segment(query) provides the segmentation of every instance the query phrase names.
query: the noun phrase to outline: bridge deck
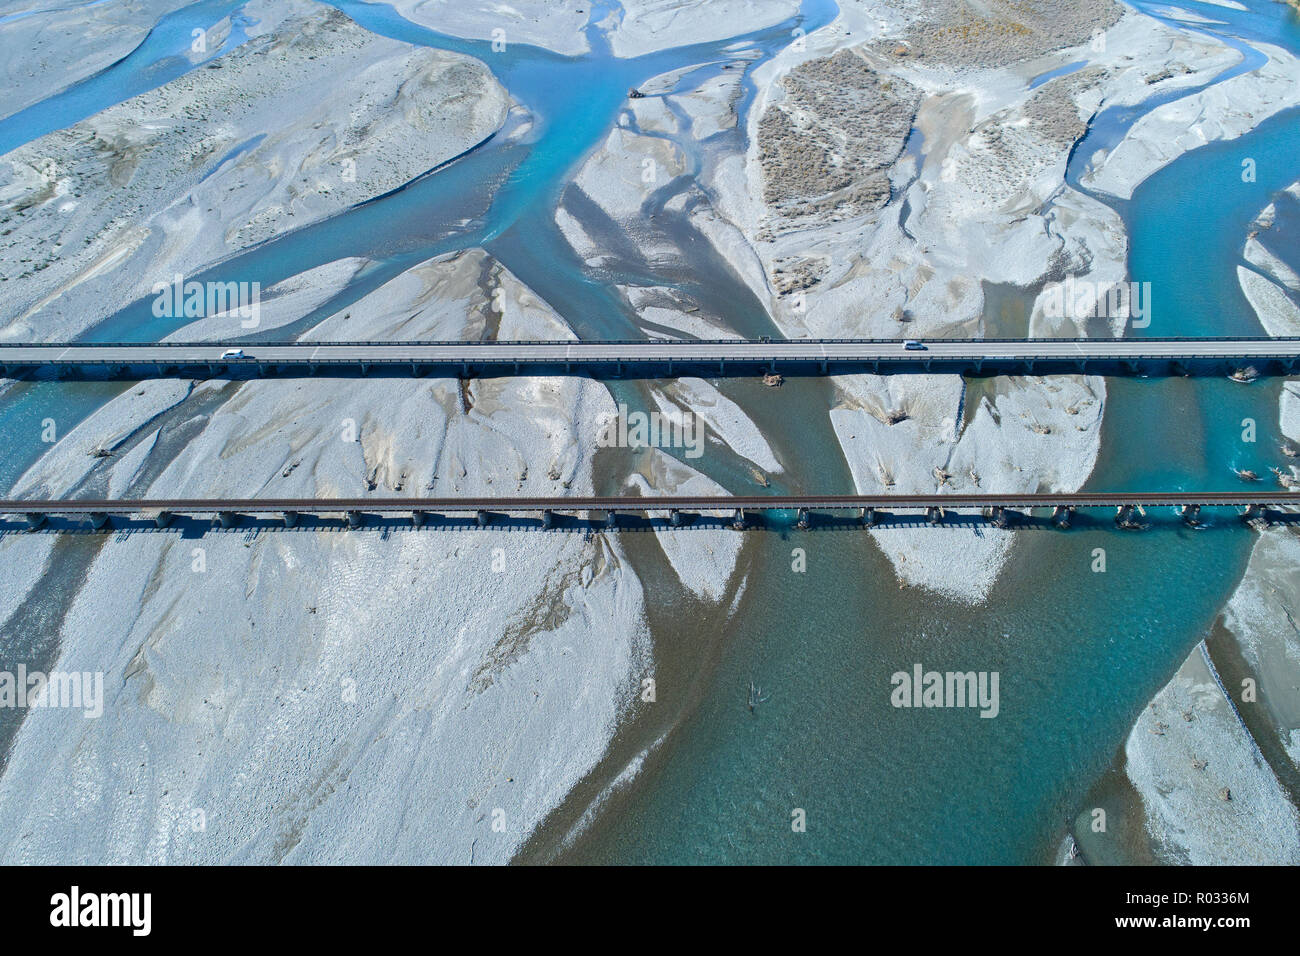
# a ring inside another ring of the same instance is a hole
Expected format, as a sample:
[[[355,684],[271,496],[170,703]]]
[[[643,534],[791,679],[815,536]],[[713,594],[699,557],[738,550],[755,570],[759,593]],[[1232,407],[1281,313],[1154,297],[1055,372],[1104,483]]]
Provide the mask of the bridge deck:
[[[134,344],[53,343],[49,344],[0,343],[0,366],[11,368],[81,368],[93,366],[146,366],[161,371],[187,366],[255,371],[298,368],[366,371],[369,367],[458,368],[472,367],[485,374],[508,374],[531,370],[606,371],[624,366],[711,366],[726,375],[728,362],[738,374],[747,366],[778,364],[789,371],[824,372],[837,368],[879,365],[882,371],[913,371],[990,366],[992,370],[1016,366],[1082,367],[1083,363],[1164,363],[1168,365],[1206,363],[1258,363],[1261,372],[1290,370],[1300,361],[1300,338],[1044,339],[1004,340],[930,339],[923,350],[907,350],[904,340],[843,339],[587,342],[233,342]],[[223,358],[228,349],[243,349],[245,358]]]
[[[1043,507],[1096,508],[1130,506],[1275,507],[1300,506],[1300,492],[1257,491],[1253,492],[1167,492],[1035,494],[845,495],[799,496],[677,496],[513,498],[497,497],[450,498],[440,497],[295,499],[34,499],[0,500],[0,514],[149,514],[163,511],[182,514],[213,514],[226,511],[252,514],[294,512],[313,514],[354,512],[389,513],[433,512],[458,513],[485,511],[532,513],[547,511],[622,511],[807,510],[830,511],[850,509],[971,509],[989,507],[1016,509]]]

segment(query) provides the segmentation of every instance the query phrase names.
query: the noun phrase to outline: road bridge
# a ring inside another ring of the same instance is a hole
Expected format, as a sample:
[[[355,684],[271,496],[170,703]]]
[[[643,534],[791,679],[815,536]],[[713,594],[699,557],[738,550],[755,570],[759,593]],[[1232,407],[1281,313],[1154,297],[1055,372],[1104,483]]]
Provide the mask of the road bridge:
[[[930,339],[909,348],[907,340],[858,339],[589,341],[393,342],[324,342],[102,343],[0,344],[0,369],[6,376],[37,370],[133,377],[148,376],[371,375],[404,376],[434,374],[464,377],[571,374],[599,377],[669,377],[680,374],[723,376],[775,372],[785,375],[943,372],[970,375],[1077,373],[1098,374],[1220,374],[1252,366],[1258,374],[1292,374],[1300,369],[1300,337],[1211,338],[1075,339]]]
[[[201,499],[0,499],[0,515],[18,516],[32,529],[41,528],[51,516],[78,517],[94,528],[111,527],[111,518],[142,519],[163,528],[178,516],[209,518],[222,527],[236,527],[244,517],[272,516],[285,527],[295,527],[302,516],[341,516],[349,527],[361,527],[371,517],[402,516],[418,527],[444,516],[471,516],[480,527],[513,515],[536,516],[542,528],[559,527],[555,516],[587,516],[590,525],[593,512],[602,515],[605,527],[618,527],[621,516],[660,514],[673,526],[688,523],[699,514],[730,514],[734,525],[744,527],[747,513],[794,512],[800,527],[811,526],[815,513],[827,512],[871,525],[894,513],[917,512],[932,524],[941,524],[950,517],[971,512],[1001,527],[1015,523],[1015,513],[1050,508],[1053,523],[1068,526],[1074,512],[1085,509],[1115,509],[1119,525],[1137,526],[1141,508],[1177,508],[1189,523],[1197,524],[1203,508],[1235,509],[1247,520],[1266,518],[1267,511],[1300,506],[1300,492],[1242,491],[1238,492],[1082,492],[1056,494],[806,495],[598,497],[417,497]]]

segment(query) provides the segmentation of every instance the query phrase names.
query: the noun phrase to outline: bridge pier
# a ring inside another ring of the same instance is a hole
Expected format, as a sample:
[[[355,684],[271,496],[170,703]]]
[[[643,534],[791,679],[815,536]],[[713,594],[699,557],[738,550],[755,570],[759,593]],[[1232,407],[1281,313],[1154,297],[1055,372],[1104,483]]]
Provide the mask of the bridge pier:
[[[282,519],[285,528],[293,528],[297,526],[300,517],[298,512],[290,510],[283,511]]]
[[[943,509],[939,507],[931,507],[927,509],[927,520],[930,525],[935,526],[941,525],[944,517]]]
[[[796,525],[801,530],[808,530],[811,526],[811,520],[808,508],[799,508]]]
[[[234,512],[228,511],[219,511],[216,515],[215,521],[221,528],[226,529],[233,527],[237,523],[238,517]]]
[[[108,514],[101,512],[95,512],[88,515],[88,520],[92,529],[97,530],[103,529],[109,522],[109,518]]]
[[[478,527],[482,528],[487,526],[490,520],[488,512],[480,509],[476,511],[476,522]]]
[[[1267,524],[1264,508],[1260,505],[1253,504],[1248,506],[1242,514],[1242,521],[1251,525],[1255,525],[1260,523]]]
[[[1144,526],[1133,516],[1138,509],[1138,506],[1130,505],[1122,505],[1117,508],[1115,520],[1116,525],[1122,529],[1131,530],[1141,530]]]
[[[1186,505],[1181,510],[1181,516],[1184,523],[1194,528],[1200,526],[1200,515],[1201,509],[1199,505]]]
[[[681,513],[678,509],[671,509],[669,517],[669,522],[672,527],[681,527],[683,521]]]
[[[413,527],[420,528],[425,524],[426,517],[426,513],[415,509],[411,514],[411,522]]]
[[[1059,528],[1064,529],[1068,529],[1071,524],[1073,515],[1075,508],[1068,506],[1056,506],[1053,510],[1052,519],[1053,523]]]
[[[36,530],[43,526],[47,520],[47,514],[39,512],[29,512],[24,515],[28,530]]]
[[[1008,522],[1005,507],[997,506],[983,508],[983,517],[997,528],[1004,529],[1008,526]]]
[[[171,523],[173,516],[170,512],[164,510],[156,513],[154,520],[155,526],[160,529],[165,528]]]
[[[544,529],[548,529],[552,528],[554,521],[554,517],[553,513],[550,509],[542,510],[541,519],[541,527]]]
[[[864,525],[869,528],[874,526],[878,523],[878,519],[876,509],[869,507],[863,507],[862,512],[861,519]]]
[[[359,511],[352,510],[347,512],[345,516],[349,528],[354,530],[361,527],[364,522],[364,515]]]
[[[732,524],[732,529],[743,532],[746,528],[746,520],[743,508],[737,508],[733,517]]]
[[[611,510],[607,512],[605,523],[605,528],[612,530],[617,528],[617,512]]]

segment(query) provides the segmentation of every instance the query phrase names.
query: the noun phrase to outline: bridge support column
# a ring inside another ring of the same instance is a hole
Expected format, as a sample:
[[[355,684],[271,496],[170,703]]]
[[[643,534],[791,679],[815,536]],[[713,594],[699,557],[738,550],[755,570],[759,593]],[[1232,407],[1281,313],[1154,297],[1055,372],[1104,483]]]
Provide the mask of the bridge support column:
[[[1181,516],[1184,523],[1194,528],[1200,526],[1200,513],[1201,509],[1199,505],[1186,505],[1181,510]]]
[[[878,523],[878,519],[876,509],[869,507],[865,507],[862,511],[861,520],[866,527],[873,527]]]
[[[285,528],[293,528],[297,526],[300,517],[298,512],[290,510],[286,510],[283,514],[283,523]]]
[[[798,508],[797,527],[801,530],[808,530],[811,526],[811,520],[808,508]]]
[[[541,515],[541,525],[543,529],[548,529],[552,528],[554,521],[554,517],[553,512],[549,509],[545,509]]]
[[[1245,523],[1254,525],[1261,523],[1267,524],[1265,513],[1263,506],[1253,504],[1248,506],[1242,514],[1242,519]]]
[[[929,524],[934,526],[941,525],[943,521],[943,509],[939,507],[931,507],[927,509],[927,519]]]
[[[743,532],[746,528],[746,520],[743,508],[737,508],[733,517],[732,524],[732,529]]]
[[[420,528],[425,524],[426,516],[425,512],[414,510],[411,515],[411,522],[413,527]]]
[[[237,523],[238,517],[234,512],[228,511],[218,511],[215,521],[221,528],[226,529],[233,527]]]
[[[1008,526],[1008,521],[1005,508],[998,506],[993,506],[983,509],[983,517],[996,527],[1004,529]]]
[[[681,527],[683,521],[681,513],[678,509],[671,509],[669,517],[669,522],[672,527]]]
[[[611,510],[607,513],[605,521],[605,527],[608,529],[616,529],[618,521],[617,512]]]
[[[91,514],[87,517],[91,527],[95,530],[102,530],[109,522],[109,518],[108,514],[100,512],[96,512]]]
[[[157,513],[154,518],[155,526],[160,529],[165,528],[170,524],[173,516],[170,512],[164,510]]]
[[[1053,523],[1060,528],[1065,529],[1070,527],[1074,511],[1074,507],[1064,506],[1056,506],[1053,510],[1052,519]]]
[[[46,513],[34,512],[30,512],[25,515],[26,524],[29,530],[37,530],[46,523],[47,517]]]
[[[350,529],[356,529],[362,526],[364,522],[364,518],[361,512],[353,510],[345,513],[346,520]]]
[[[1117,510],[1115,522],[1118,527],[1131,530],[1140,530],[1144,527],[1134,515],[1138,510],[1138,506],[1130,505],[1121,505]]]
[[[478,510],[476,513],[476,520],[477,526],[481,528],[486,527],[489,523],[489,516],[487,511],[483,510]]]

